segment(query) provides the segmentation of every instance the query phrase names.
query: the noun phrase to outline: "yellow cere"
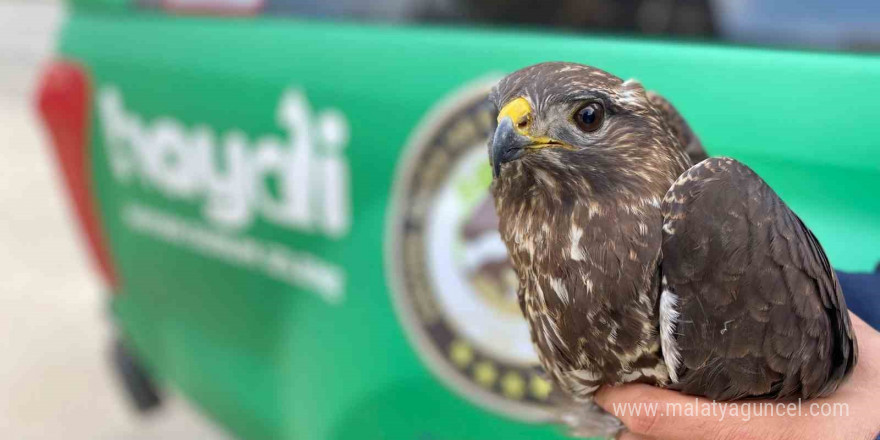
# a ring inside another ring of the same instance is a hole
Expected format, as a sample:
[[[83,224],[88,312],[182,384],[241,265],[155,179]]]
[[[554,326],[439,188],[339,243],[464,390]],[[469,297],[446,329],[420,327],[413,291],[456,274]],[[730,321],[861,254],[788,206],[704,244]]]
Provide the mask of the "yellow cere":
[[[522,122],[527,121],[531,114],[532,110],[528,101],[524,97],[519,97],[511,101],[510,101],[500,110],[498,118],[499,123],[506,117],[510,117],[513,124],[520,133],[527,134],[519,128]]]
[[[530,103],[523,97],[518,97],[506,103],[500,111],[497,119],[499,123],[506,117],[510,118],[516,131],[530,139],[534,143],[526,149],[533,150],[550,147],[571,149],[572,147],[568,145],[554,140],[545,136],[534,137],[529,134],[529,129],[531,124],[532,110]]]

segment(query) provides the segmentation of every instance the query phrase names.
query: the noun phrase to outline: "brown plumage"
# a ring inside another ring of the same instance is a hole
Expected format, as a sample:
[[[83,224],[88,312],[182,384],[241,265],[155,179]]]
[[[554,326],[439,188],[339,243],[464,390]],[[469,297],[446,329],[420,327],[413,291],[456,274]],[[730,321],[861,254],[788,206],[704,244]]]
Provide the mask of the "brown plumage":
[[[492,186],[502,234],[519,280],[519,299],[543,367],[554,383],[577,400],[588,401],[599,385],[642,382],[718,399],[750,397],[815,397],[833,392],[856,364],[856,347],[841,290],[819,243],[799,219],[753,171],[729,158],[710,158],[693,167],[690,157],[705,158],[700,142],[672,105],[658,94],[647,92],[637,81],[624,81],[599,69],[571,63],[544,63],[522,69],[501,80],[490,97],[500,110],[499,125],[488,149],[496,176]]]
[[[677,311],[682,316],[675,331],[682,363],[677,372],[680,379],[672,387],[688,393],[724,400],[752,397],[800,397],[806,399],[826,395],[834,391],[856,363],[855,340],[840,287],[824,252],[813,234],[762,179],[746,166],[728,157],[704,161],[687,171],[668,192],[663,203],[664,227],[661,272],[679,299]]]

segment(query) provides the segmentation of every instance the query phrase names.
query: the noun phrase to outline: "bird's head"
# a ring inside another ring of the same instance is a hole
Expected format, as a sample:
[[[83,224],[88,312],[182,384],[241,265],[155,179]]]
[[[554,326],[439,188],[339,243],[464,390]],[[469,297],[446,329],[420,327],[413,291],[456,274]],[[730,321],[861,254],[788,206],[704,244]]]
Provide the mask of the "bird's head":
[[[499,110],[496,129],[489,143],[489,153],[494,179],[493,187],[497,193],[499,186],[522,188],[537,185],[567,191],[586,188],[593,194],[605,191],[624,192],[634,189],[665,191],[681,170],[681,147],[659,112],[653,108],[645,90],[639,82],[632,80],[625,81],[607,72],[589,66],[573,63],[553,62],[534,65],[517,71],[502,79],[492,91],[490,98]]]

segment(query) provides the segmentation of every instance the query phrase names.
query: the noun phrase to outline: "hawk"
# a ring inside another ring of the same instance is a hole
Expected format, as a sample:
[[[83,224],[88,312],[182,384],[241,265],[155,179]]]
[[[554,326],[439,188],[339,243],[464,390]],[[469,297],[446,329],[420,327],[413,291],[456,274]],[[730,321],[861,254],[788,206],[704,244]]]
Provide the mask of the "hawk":
[[[557,62],[528,66],[502,79],[489,96],[499,110],[497,128],[489,143],[495,205],[500,220],[499,228],[518,278],[518,299],[541,363],[550,379],[584,408],[600,386],[634,382],[645,383],[718,400],[749,398],[812,398],[831,394],[848,376],[857,362],[857,346],[841,289],[820,243],[802,221],[752,169],[731,158],[707,158],[692,130],[669,102],[634,80],[624,81],[610,73],[585,65]],[[584,434],[596,434],[588,416],[562,418]]]

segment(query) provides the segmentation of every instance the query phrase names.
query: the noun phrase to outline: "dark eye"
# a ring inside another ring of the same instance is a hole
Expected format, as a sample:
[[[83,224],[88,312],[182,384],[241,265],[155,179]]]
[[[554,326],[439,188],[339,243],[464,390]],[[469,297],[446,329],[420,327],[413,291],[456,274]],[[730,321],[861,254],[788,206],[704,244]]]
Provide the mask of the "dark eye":
[[[578,110],[575,114],[574,118],[576,123],[581,130],[585,132],[593,132],[600,128],[604,119],[604,109],[600,102],[590,102]]]

